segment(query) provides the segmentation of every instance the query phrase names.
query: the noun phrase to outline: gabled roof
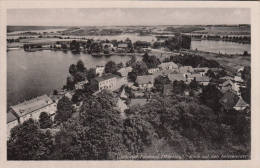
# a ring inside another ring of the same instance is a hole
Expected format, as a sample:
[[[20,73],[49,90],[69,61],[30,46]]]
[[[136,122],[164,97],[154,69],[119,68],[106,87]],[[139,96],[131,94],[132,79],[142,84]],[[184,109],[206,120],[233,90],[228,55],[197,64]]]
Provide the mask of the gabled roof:
[[[245,107],[249,106],[241,97],[240,98],[234,107]]]
[[[119,76],[112,74],[108,73],[110,74],[106,74],[100,77],[97,77],[93,79],[97,81],[100,82],[110,79],[119,77]]]
[[[8,112],[7,115],[7,123],[9,123],[18,119],[16,117],[12,112]]]
[[[128,73],[132,71],[132,67],[125,67],[120,69],[116,72],[118,72],[123,76],[127,76],[128,74]]]
[[[228,110],[233,108],[236,103],[236,102],[238,99],[238,98],[233,92],[229,91],[225,93],[219,101],[221,105],[225,108],[224,109]]]
[[[174,68],[178,68],[178,65],[173,62],[164,62],[166,63],[162,63],[158,65],[158,67],[165,68],[171,66]]]
[[[194,74],[190,74],[186,75],[189,77],[187,78],[192,78],[192,79],[196,78],[196,79],[201,77],[203,76],[199,73],[192,73]]]
[[[225,81],[222,85],[222,86],[226,86],[229,85],[233,86],[235,84],[230,80]]]
[[[175,81],[186,81],[186,78],[182,75],[184,74],[168,74],[168,76],[169,80],[173,82],[173,81],[177,80]]]
[[[144,75],[142,76],[137,76],[136,83],[139,84],[144,84],[153,83],[154,81],[154,76],[152,75]]]
[[[194,71],[192,66],[181,66],[180,68],[179,66],[179,71],[182,72],[189,72],[187,71],[193,72]]]
[[[53,103],[53,102],[47,95],[44,95],[37,97],[28,101],[26,101],[22,103],[18,104],[14,106],[11,106],[11,109],[19,116],[23,116],[34,111],[42,108]]]
[[[117,47],[122,48],[127,48],[129,46],[125,43],[122,43],[117,45],[119,46]]]
[[[202,77],[197,77],[194,79],[198,82],[209,82],[210,80],[210,78],[205,76],[200,76]]]
[[[226,77],[222,77],[219,79],[226,80],[233,80],[233,78],[229,76],[224,76]]]

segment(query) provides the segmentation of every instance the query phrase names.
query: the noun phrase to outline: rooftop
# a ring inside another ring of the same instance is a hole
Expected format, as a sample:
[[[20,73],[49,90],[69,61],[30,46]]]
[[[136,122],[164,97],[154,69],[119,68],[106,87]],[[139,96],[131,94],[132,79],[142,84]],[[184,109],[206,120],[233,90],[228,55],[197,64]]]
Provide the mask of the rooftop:
[[[234,107],[245,107],[250,106],[241,98],[240,98]]]
[[[163,68],[170,66],[172,66],[174,68],[178,68],[178,65],[173,62],[164,62],[166,63],[162,63],[157,66]]]
[[[154,76],[152,75],[144,75],[142,76],[137,76],[136,82],[139,84],[144,84],[153,83],[154,79]]]
[[[7,123],[9,123],[18,119],[16,117],[12,112],[8,112],[7,115]]]
[[[53,102],[47,95],[44,95],[37,97],[28,101],[23,101],[25,102],[12,106],[11,105],[11,109],[13,109],[15,113],[16,112],[18,116],[22,116],[32,112],[34,111],[42,108],[53,103]]]
[[[195,78],[197,82],[209,82],[210,80],[210,78],[205,76],[200,76],[202,77],[197,77]]]
[[[184,74],[168,74],[168,76],[169,80],[173,81],[177,80],[175,81],[186,81],[186,78],[182,75]]]
[[[119,69],[117,72],[121,73],[122,76],[127,76],[129,72],[133,71],[132,70],[132,67],[126,67]]]
[[[97,77],[93,79],[97,81],[100,82],[110,79],[119,77],[119,76],[112,74],[108,73],[110,74],[106,74],[100,77]]]

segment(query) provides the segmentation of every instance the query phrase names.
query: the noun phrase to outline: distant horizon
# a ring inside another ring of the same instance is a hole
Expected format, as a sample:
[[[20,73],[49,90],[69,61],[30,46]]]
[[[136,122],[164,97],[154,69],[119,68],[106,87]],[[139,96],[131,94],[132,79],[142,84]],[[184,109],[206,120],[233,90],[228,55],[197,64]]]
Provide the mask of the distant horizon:
[[[58,8],[40,9],[7,9],[7,25],[22,26],[139,26],[176,25],[225,25],[250,24],[250,9],[246,8],[80,8],[76,9],[68,8],[62,9]]]
[[[74,26],[66,25],[6,25],[9,26],[22,26],[27,27],[25,26],[38,27],[128,27],[145,26],[149,27],[156,26],[219,26],[217,25],[222,26],[220,25],[227,26],[244,25],[249,25],[250,27],[251,23],[246,24],[244,23],[239,23],[241,24],[237,23],[239,24],[189,24],[181,25],[183,24],[176,25],[178,24],[172,25],[155,25],[157,24],[153,25],[72,25]]]

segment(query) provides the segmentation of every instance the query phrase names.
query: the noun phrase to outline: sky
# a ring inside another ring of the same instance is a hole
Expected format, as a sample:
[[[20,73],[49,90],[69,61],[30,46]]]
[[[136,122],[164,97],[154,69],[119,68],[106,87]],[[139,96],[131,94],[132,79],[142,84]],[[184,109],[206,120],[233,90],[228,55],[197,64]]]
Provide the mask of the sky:
[[[68,8],[64,9],[8,9],[7,14],[7,25],[44,26],[119,26],[142,25],[186,25],[203,24],[201,25],[210,24],[250,24],[250,9],[242,8],[95,8],[73,9]]]

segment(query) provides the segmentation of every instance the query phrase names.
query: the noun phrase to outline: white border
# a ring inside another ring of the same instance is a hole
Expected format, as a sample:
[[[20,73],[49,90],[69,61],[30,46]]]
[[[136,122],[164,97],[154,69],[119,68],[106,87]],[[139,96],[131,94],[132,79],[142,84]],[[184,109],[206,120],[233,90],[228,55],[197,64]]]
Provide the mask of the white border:
[[[0,57],[0,95],[0,107],[1,111],[0,120],[0,136],[1,144],[0,149],[1,151],[0,156],[1,158],[0,167],[26,167],[24,168],[35,167],[39,168],[46,167],[61,167],[65,168],[76,167],[126,167],[124,168],[133,167],[143,167],[158,168],[162,167],[164,168],[168,167],[191,168],[191,167],[198,168],[204,167],[209,168],[219,168],[226,167],[230,168],[234,167],[241,168],[257,168],[260,164],[260,157],[259,153],[260,147],[260,137],[259,135],[260,131],[256,128],[260,128],[260,120],[259,115],[260,103],[257,103],[259,96],[260,98],[259,82],[259,71],[260,55],[260,2],[252,2],[240,1],[236,2],[232,1],[207,1],[209,2],[201,1],[187,1],[189,2],[177,1],[174,2],[170,1],[119,1],[73,1],[66,0],[64,1],[0,1],[0,29],[1,33],[0,50],[1,48]],[[251,160],[241,161],[27,161],[6,161],[6,139],[5,141],[6,133],[6,9],[15,8],[185,8],[201,8],[205,7],[218,8],[251,8],[251,36],[252,40],[251,49],[252,56],[251,60],[252,78],[252,129],[251,127],[252,135]]]

